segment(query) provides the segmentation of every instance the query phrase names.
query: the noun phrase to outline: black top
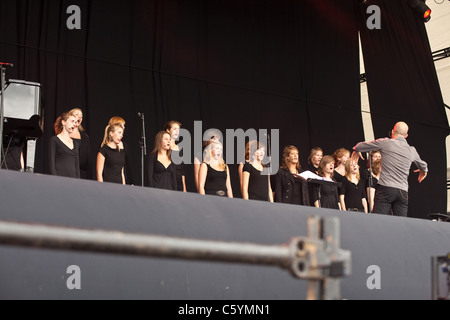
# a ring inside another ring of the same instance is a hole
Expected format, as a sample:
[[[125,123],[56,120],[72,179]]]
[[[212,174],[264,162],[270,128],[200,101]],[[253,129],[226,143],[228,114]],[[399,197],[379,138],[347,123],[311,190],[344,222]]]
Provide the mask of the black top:
[[[341,186],[338,187],[338,192],[339,194],[343,194],[342,189],[342,185],[346,180],[347,182],[347,178],[339,173],[338,171],[334,170],[333,177],[334,180],[341,183]]]
[[[118,183],[123,184],[122,175],[122,170],[125,164],[125,154],[123,150],[113,149],[107,145],[102,146],[99,151],[105,158],[105,161],[102,175],[103,177],[103,181],[106,182]]]
[[[215,195],[222,196],[227,196],[227,188],[226,184],[227,176],[227,167],[225,170],[221,171],[216,170],[209,165],[205,163],[207,167],[207,174],[204,188],[205,190],[205,194]]]
[[[175,166],[173,162],[166,168],[158,159],[158,152],[149,155],[148,159],[147,182],[150,188],[151,187],[172,190],[177,190],[177,182],[176,177]]]
[[[288,169],[280,168],[276,175],[275,200],[277,202],[295,204],[305,205],[309,205],[309,200],[308,189],[306,181],[291,173]]]
[[[355,184],[346,178],[342,183],[341,194],[344,194],[345,204],[347,210],[352,209],[357,209],[364,212],[364,208],[362,203],[362,199],[367,197],[366,194],[365,181],[362,179],[359,180],[358,184]]]
[[[378,183],[378,179],[372,175],[372,177],[371,182],[369,178],[370,176],[369,170],[364,170],[364,175],[363,177],[362,172],[361,174],[361,178],[363,178],[364,177],[365,181],[365,187],[368,188],[370,183],[370,187],[371,187],[375,189],[376,188]]]
[[[318,200],[320,201],[320,207],[323,208],[339,209],[339,205],[338,184],[327,183],[325,184],[313,184],[313,192],[312,199],[313,203]],[[320,191],[320,196],[318,195]]]
[[[318,168],[316,168],[313,164],[309,163],[308,163],[306,171],[307,170],[308,170],[316,174],[318,174]]]
[[[91,148],[90,139],[88,135],[85,131],[80,131],[81,139],[71,138],[78,143],[79,147],[79,152],[80,174],[81,179],[93,179],[93,163],[91,155]]]
[[[184,163],[182,162],[179,164],[175,164],[174,162],[175,168],[176,177],[177,183],[177,190],[179,191],[183,191],[183,182],[182,178],[185,174],[184,173]],[[183,150],[172,150],[171,152],[172,154],[172,158],[174,155],[178,155],[179,159],[183,157]]]
[[[49,141],[49,168],[50,174],[54,175],[77,178],[80,178],[79,153],[79,146],[77,142],[73,140],[74,147],[75,148],[71,149],[65,144],[56,136],[52,136]]]
[[[269,191],[268,186],[269,180],[268,176],[267,169],[263,169],[263,171],[258,171],[254,166],[249,163],[245,163],[243,168],[243,172],[249,172],[250,174],[248,186],[248,193],[249,199],[267,201],[269,201]],[[261,174],[264,172],[266,174]]]
[[[131,172],[131,169],[129,157],[129,148],[127,144],[123,140],[122,142],[123,146],[123,150],[120,151],[125,153],[124,173],[126,184],[130,185],[134,185],[134,181],[133,176]]]

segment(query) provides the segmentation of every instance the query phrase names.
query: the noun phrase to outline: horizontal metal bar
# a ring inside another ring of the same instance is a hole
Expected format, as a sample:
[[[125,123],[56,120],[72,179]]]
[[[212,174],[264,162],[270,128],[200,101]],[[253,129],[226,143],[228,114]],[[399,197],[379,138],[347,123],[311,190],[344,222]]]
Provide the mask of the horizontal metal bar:
[[[201,260],[244,263],[251,264],[274,265],[290,269],[293,261],[299,259],[290,245],[263,245],[257,244],[215,241],[163,236],[125,233],[116,231],[90,230],[9,222],[0,222],[0,244],[39,248],[97,252],[102,253],[112,253],[130,255]]]

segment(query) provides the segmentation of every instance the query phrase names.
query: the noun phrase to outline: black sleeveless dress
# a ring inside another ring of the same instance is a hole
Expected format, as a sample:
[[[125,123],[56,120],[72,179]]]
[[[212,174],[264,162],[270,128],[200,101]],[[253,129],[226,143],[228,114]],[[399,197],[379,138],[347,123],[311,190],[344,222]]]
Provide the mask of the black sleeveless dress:
[[[227,170],[221,171],[216,170],[209,165],[205,163],[207,166],[207,175],[204,188],[205,190],[205,194],[223,196],[227,196],[227,189],[226,185],[227,175]]]
[[[99,151],[105,158],[105,161],[102,176],[104,182],[109,182],[123,184],[122,175],[122,170],[125,164],[125,154],[123,150],[113,149],[107,145],[102,146]]]
[[[265,168],[261,172],[249,163],[244,163],[243,171],[249,172],[250,176],[248,186],[248,191],[249,199],[254,200],[269,201],[269,179],[267,173],[267,168]]]

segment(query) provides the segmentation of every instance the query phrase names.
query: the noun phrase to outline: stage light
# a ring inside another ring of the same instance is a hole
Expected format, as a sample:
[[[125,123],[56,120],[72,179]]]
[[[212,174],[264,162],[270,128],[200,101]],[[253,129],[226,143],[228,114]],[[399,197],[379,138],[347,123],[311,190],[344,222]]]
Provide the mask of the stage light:
[[[425,4],[425,0],[408,0],[408,5],[415,11],[418,16],[422,21],[427,22],[431,19],[431,9]]]

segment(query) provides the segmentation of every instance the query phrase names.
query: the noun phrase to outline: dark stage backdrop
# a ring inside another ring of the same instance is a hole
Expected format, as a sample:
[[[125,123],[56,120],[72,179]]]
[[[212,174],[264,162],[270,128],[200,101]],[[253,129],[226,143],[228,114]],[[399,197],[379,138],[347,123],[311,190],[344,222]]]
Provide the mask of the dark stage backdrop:
[[[299,147],[301,164],[305,165],[311,147],[322,146],[326,155],[341,147],[350,148],[363,138],[360,104],[358,37],[358,21],[361,17],[359,1],[351,0],[216,0],[88,1],[0,0],[0,56],[3,61],[15,63],[15,67],[8,70],[7,78],[39,82],[43,89],[44,135],[38,141],[36,172],[47,173],[47,143],[53,132],[53,122],[59,114],[78,105],[84,112],[83,124],[91,138],[93,154],[97,151],[110,116],[121,116],[127,121],[124,141],[130,146],[133,181],[140,185],[141,126],[137,113],[144,112],[148,151],[152,150],[155,135],[168,120],[177,120],[193,134],[194,120],[202,121],[203,132],[209,128],[219,128],[224,134],[226,129],[280,129],[280,152],[288,143]],[[69,30],[65,23],[72,15],[65,12],[70,5],[77,5],[81,10],[81,30]],[[420,185],[421,197],[411,199],[411,208],[416,208],[416,203],[431,197],[431,189]],[[237,166],[230,167],[234,195],[240,197]],[[422,215],[435,211],[443,212],[445,197],[430,205]],[[192,166],[186,166],[187,190],[195,192]],[[399,111],[395,114],[390,106],[388,114],[392,114],[390,126],[397,120],[405,119],[411,112]],[[414,140],[421,155],[428,151],[419,146],[426,143],[422,134]],[[374,120],[376,135],[384,135],[384,124]],[[426,41],[426,35],[422,34],[417,41]],[[429,111],[428,118],[433,119],[437,115]],[[446,168],[439,168],[444,178]],[[433,176],[427,183],[432,186]]]
[[[376,137],[386,137],[397,120],[404,120],[410,127],[409,135],[407,139],[410,145],[414,145],[422,158],[428,163],[429,173],[426,179],[419,185],[417,181],[418,174],[413,172],[416,168],[412,165],[409,182],[409,197],[410,201],[409,216],[422,217],[428,213],[447,211],[446,195],[446,152],[445,139],[449,131],[447,119],[424,22],[418,19],[406,1],[375,0],[370,2],[379,6],[381,10],[381,30],[369,30],[361,24],[361,38],[374,131]],[[365,6],[359,7],[365,12]]]

